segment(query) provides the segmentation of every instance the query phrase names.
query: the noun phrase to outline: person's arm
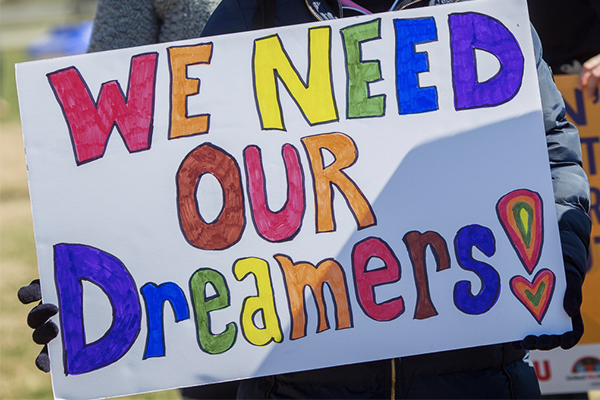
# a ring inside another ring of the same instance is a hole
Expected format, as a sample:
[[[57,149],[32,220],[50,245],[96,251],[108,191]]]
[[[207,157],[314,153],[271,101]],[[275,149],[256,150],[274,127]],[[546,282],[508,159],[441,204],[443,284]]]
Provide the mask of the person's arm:
[[[94,19],[93,30],[88,52],[92,52],[138,46],[189,39],[198,38],[209,17],[218,4],[220,0],[171,0],[167,1],[149,0],[98,0],[96,11]]]
[[[535,53],[547,142],[563,257],[565,267],[567,286],[563,304],[565,310],[573,322],[573,330],[562,335],[528,336],[521,344],[524,348],[546,350],[560,346],[566,349],[574,346],[583,334],[583,323],[579,309],[582,301],[581,287],[585,276],[591,230],[591,220],[589,216],[590,196],[589,183],[582,167],[581,148],[578,131],[575,126],[565,119],[565,106],[562,96],[556,87],[549,68],[542,58],[542,50],[540,40],[532,26]]]
[[[592,98],[597,89],[600,82],[600,54],[585,62],[582,67],[579,77],[579,89],[583,91],[587,97]]]
[[[157,43],[161,23],[154,8],[153,0],[98,0],[93,23],[93,29],[88,52],[95,52],[150,44]]]
[[[583,91],[587,97],[593,97],[600,83],[600,53],[598,55],[590,59],[583,64],[583,68],[579,76],[579,89]],[[596,16],[596,21],[600,21],[600,1],[594,0],[590,0],[589,4]]]

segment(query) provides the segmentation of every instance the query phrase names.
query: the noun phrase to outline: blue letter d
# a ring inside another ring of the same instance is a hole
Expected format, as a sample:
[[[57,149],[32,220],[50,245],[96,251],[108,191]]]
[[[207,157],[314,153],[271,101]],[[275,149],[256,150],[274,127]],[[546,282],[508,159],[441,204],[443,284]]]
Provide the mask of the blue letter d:
[[[65,374],[83,374],[106,366],[116,361],[126,353],[134,342],[140,330],[141,308],[134,281],[124,265],[115,257],[98,249],[78,244],[59,244],[54,246],[55,266],[55,276],[58,292],[62,335],[64,350]],[[83,320],[83,308],[82,285],[84,279],[100,287],[110,300],[113,311],[113,320],[110,328],[103,337],[92,343],[85,343],[85,336]]]

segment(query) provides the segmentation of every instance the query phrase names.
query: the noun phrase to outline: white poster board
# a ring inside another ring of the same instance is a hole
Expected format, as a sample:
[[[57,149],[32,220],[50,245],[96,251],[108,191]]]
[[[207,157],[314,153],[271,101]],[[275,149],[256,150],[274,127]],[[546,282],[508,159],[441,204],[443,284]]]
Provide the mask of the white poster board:
[[[98,53],[17,65],[18,88],[27,157],[36,242],[44,302],[59,304],[59,338],[49,343],[55,396],[61,398],[107,397],[517,340],[529,334],[561,333],[570,329],[570,321],[561,307],[565,284],[531,37],[525,1],[479,1]]]

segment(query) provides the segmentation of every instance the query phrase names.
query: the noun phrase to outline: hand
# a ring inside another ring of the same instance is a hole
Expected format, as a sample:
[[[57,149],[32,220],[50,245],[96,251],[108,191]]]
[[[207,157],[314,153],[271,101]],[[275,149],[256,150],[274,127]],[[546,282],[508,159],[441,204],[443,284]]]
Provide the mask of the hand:
[[[566,350],[575,346],[584,334],[584,325],[580,311],[580,307],[582,302],[582,289],[583,280],[581,276],[571,268],[566,268],[566,280],[567,286],[564,297],[563,306],[567,314],[572,318],[573,330],[566,332],[561,335],[543,335],[537,336],[531,335],[527,336],[524,340],[515,346],[528,350],[549,350],[560,347]]]
[[[41,292],[39,279],[36,279],[27,286],[20,288],[17,295],[20,301],[24,304],[28,304],[40,300],[40,304],[33,308],[28,315],[27,322],[30,327],[34,329],[32,337],[34,342],[43,345],[42,350],[36,359],[36,367],[44,372],[50,372],[50,361],[48,355],[47,343],[54,339],[58,334],[58,328],[56,324],[48,319],[58,313],[58,308],[52,304],[43,304],[41,301]]]
[[[585,95],[590,98],[594,95],[600,82],[600,55],[597,55],[584,63],[581,71],[579,77],[579,89],[585,92]]]

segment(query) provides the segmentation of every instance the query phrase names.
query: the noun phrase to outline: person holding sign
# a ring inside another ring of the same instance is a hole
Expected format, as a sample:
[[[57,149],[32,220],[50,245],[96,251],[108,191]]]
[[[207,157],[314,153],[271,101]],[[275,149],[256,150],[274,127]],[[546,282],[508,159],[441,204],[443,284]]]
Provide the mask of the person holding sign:
[[[546,126],[548,149],[554,183],[556,206],[560,223],[567,282],[565,309],[573,319],[574,330],[561,335],[535,337],[531,336],[518,343],[506,343],[345,366],[257,378],[243,382],[237,395],[242,398],[284,397],[291,398],[479,398],[534,398],[540,395],[533,369],[526,362],[526,349],[533,348],[571,347],[577,342],[583,330],[579,313],[581,283],[583,279],[589,236],[589,219],[586,214],[589,206],[589,192],[586,177],[581,168],[581,159],[577,131],[564,120],[564,105],[552,82],[550,72],[542,60],[539,42],[536,37],[536,58]],[[306,4],[299,0],[284,0],[258,3],[253,0],[225,0],[214,13],[203,32],[207,36],[275,26],[339,18],[344,15],[343,9],[366,13],[440,4],[449,1],[383,2],[310,2]],[[199,249],[221,249],[236,242],[228,237],[217,243],[198,243]],[[212,146],[199,147],[197,160],[204,161],[205,155],[224,154]],[[460,107],[468,108],[480,101],[468,93],[461,93]],[[291,259],[280,254],[276,259],[283,269],[291,270]],[[368,207],[364,206],[358,223],[372,224]],[[371,306],[379,306],[367,292],[363,310]],[[246,271],[244,266],[248,259],[242,259],[237,265],[240,278]],[[256,158],[257,149],[249,147],[247,153],[249,162]],[[312,142],[314,150],[312,159],[319,161],[319,147]],[[261,231],[266,240],[273,239],[268,228]],[[363,288],[371,289],[374,285],[362,278]],[[260,347],[265,343],[258,338],[250,342]],[[294,236],[295,230],[284,232],[283,238]],[[482,308],[479,304],[466,304],[480,312]],[[260,120],[271,127],[279,121]],[[45,326],[52,326],[41,317],[38,322]],[[45,335],[42,344],[52,339],[52,335]],[[250,322],[246,324],[255,332],[257,327]],[[408,62],[400,67],[412,68],[413,64]],[[293,165],[294,153],[290,151],[288,155]],[[221,348],[211,349],[213,353],[224,352]],[[340,325],[350,325],[348,321],[340,319]],[[214,239],[211,235],[204,235],[201,239]],[[488,302],[483,305],[483,310],[492,306]],[[345,348],[342,340],[342,352],[351,351]],[[416,104],[418,109],[429,104]],[[370,243],[361,242],[365,246],[376,246]],[[413,74],[419,73],[413,69],[407,72]],[[418,197],[420,193],[412,193],[413,197]],[[458,246],[465,250],[471,246]],[[399,301],[392,305],[403,306]],[[195,187],[187,183],[186,188]],[[465,305],[456,303],[457,308]],[[496,293],[489,296],[493,300]],[[534,204],[530,209],[539,207]]]
[[[589,208],[589,187],[582,165],[577,129],[565,120],[565,105],[553,82],[550,70],[541,58],[541,43],[533,30],[537,66],[555,194],[567,281],[564,308],[573,320],[573,331],[560,335],[527,336],[521,343],[509,343],[360,364],[253,379],[243,382],[238,392],[238,398],[496,398],[539,398],[540,394],[534,370],[527,362],[526,348],[546,350],[560,346],[566,349],[574,346],[583,335],[583,324],[579,310],[582,299],[581,288],[584,279],[591,226],[587,212]],[[314,1],[303,2],[290,0],[259,1],[255,0],[224,0],[210,18],[202,34],[208,36],[238,32],[265,27],[272,27],[365,14],[455,2],[455,0],[353,1],[346,0]]]

